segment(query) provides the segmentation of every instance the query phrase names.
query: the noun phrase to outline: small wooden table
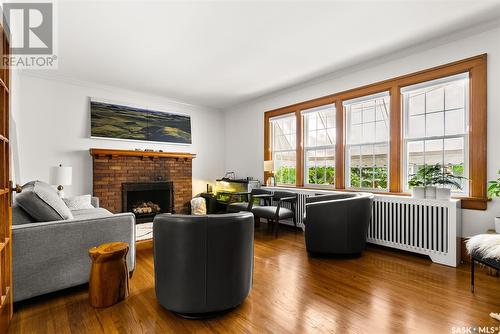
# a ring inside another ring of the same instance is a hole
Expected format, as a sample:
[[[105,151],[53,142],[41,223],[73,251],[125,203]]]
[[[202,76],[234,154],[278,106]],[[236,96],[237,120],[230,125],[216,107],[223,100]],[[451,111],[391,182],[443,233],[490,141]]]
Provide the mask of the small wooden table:
[[[89,283],[89,301],[92,307],[107,307],[115,304],[128,297],[129,293],[128,274],[128,269],[126,261],[126,256],[129,250],[128,243],[121,242],[108,243],[89,249],[89,255],[92,261]]]

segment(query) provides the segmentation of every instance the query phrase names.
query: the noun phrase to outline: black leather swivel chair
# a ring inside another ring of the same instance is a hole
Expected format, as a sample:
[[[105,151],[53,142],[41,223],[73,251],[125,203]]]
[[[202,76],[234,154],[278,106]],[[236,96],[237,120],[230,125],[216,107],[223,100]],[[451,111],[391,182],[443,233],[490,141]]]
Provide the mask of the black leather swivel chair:
[[[187,318],[205,318],[215,316],[236,307],[243,302],[248,295],[252,284],[254,225],[253,215],[247,212],[229,214],[197,216],[161,214],[155,217],[153,225],[155,285],[156,295],[160,304],[167,309]]]
[[[324,195],[306,198],[306,212],[304,220],[306,248],[309,254],[352,255],[361,255],[365,247],[368,229],[372,214],[373,194],[359,193],[346,193],[342,194]]]

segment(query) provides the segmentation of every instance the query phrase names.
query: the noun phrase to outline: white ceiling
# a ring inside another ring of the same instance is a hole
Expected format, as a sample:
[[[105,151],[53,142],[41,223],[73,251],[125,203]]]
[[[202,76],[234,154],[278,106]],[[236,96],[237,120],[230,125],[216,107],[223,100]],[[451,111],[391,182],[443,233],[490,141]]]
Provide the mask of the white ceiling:
[[[58,15],[59,67],[55,75],[73,79],[103,84],[170,97],[192,103],[219,108],[224,108],[237,103],[279,90],[375,57],[472,25],[488,20],[499,14],[500,8],[497,1],[476,1],[348,1],[314,2],[308,1],[282,2],[243,1],[225,2],[204,1],[164,2],[79,1],[58,2]]]

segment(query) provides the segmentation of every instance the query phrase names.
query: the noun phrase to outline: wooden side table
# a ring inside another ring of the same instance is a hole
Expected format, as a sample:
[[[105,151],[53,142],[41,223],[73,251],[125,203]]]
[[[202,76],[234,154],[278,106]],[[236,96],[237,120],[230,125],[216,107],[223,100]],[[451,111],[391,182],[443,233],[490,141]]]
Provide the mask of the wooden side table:
[[[129,293],[128,274],[128,269],[126,261],[126,256],[129,250],[128,244],[124,242],[111,242],[89,249],[89,255],[92,261],[89,283],[89,301],[92,307],[107,307],[115,304],[128,297]]]

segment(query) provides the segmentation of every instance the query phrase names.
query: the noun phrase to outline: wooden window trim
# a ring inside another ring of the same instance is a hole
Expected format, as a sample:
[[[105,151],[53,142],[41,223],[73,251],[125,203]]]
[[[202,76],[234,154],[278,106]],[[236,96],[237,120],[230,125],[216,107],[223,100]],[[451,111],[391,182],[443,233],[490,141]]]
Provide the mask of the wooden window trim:
[[[477,56],[409,74],[318,98],[265,112],[264,117],[264,160],[271,160],[270,134],[269,119],[276,116],[292,113],[296,113],[297,127],[297,146],[296,187],[304,188],[303,125],[302,110],[329,104],[336,104],[336,150],[335,165],[336,169],[335,186],[329,189],[349,191],[345,189],[345,117],[342,101],[387,91],[390,93],[390,137],[389,192],[382,192],[386,194],[407,196],[410,194],[402,193],[402,175],[403,171],[402,160],[402,127],[401,88],[407,86],[437,79],[465,72],[469,72],[469,90],[470,94],[469,107],[469,197],[460,197],[462,204],[462,208],[470,209],[483,210],[487,209],[487,70],[487,54],[482,54]],[[266,182],[269,174],[265,172],[264,181]]]

